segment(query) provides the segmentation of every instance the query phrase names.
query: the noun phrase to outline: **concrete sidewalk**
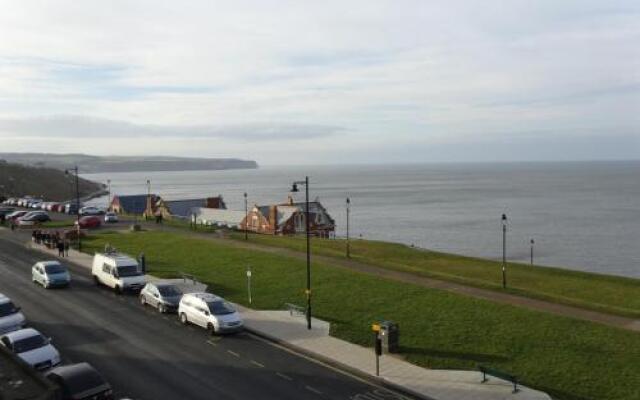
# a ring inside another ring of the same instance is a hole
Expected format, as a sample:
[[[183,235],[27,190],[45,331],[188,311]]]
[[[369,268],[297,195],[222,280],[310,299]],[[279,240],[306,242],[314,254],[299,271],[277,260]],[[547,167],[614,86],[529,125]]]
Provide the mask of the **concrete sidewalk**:
[[[237,305],[238,309],[244,319],[247,330],[299,352],[354,374],[395,387],[404,392],[436,400],[552,400],[548,394],[518,385],[519,391],[512,394],[512,383],[491,376],[487,382],[481,384],[482,374],[476,371],[434,370],[419,367],[393,356],[383,355],[380,360],[380,376],[375,378],[375,360],[373,350],[338,339],[330,336],[330,323],[316,319],[312,319],[312,329],[308,330],[304,316],[292,315],[287,311],[259,311]],[[70,249],[68,258],[62,259],[91,269],[92,256]],[[30,243],[29,247],[47,254],[52,258],[57,258],[57,251]],[[149,280],[157,280],[152,276],[148,276]]]

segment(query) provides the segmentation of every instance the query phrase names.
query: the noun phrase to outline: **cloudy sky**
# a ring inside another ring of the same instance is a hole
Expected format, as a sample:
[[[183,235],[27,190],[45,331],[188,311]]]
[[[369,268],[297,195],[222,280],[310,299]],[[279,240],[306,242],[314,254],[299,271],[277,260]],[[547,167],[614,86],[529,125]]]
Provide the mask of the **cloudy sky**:
[[[473,1],[451,0],[247,1],[53,1],[0,1],[0,151],[16,152],[37,151],[124,155],[174,155],[248,158],[266,164],[617,159],[640,159],[640,5],[638,1],[545,0]]]

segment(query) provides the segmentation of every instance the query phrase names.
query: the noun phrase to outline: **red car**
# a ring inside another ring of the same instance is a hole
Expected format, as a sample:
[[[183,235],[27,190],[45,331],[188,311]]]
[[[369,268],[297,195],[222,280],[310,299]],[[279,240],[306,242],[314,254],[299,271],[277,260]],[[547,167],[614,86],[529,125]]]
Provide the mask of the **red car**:
[[[79,223],[80,228],[84,229],[99,228],[101,225],[102,221],[100,217],[96,216],[86,216],[80,218],[79,221],[74,222],[76,226]]]

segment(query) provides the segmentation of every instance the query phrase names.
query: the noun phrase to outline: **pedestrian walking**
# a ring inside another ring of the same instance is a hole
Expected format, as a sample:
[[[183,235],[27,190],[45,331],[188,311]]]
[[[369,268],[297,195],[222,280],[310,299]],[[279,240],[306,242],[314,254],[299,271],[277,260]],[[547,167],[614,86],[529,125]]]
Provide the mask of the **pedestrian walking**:
[[[65,239],[64,242],[64,249],[65,257],[68,257],[69,255],[70,241],[67,239]]]
[[[35,244],[36,242],[37,230],[33,230],[32,233],[32,240]]]
[[[60,257],[64,257],[65,255],[65,247],[64,242],[60,239],[58,238],[56,243],[58,251],[58,256]]]

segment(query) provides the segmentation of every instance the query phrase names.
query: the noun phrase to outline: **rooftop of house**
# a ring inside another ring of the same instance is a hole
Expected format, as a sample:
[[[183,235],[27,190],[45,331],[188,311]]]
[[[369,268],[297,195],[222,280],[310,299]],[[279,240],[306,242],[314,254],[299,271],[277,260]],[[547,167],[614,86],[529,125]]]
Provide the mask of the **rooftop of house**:
[[[147,204],[147,200],[149,195],[145,194],[138,195],[118,195],[114,196],[113,202],[118,201],[122,209],[127,213],[138,214],[142,214],[146,210]],[[153,201],[157,198],[157,195],[151,194]]]

